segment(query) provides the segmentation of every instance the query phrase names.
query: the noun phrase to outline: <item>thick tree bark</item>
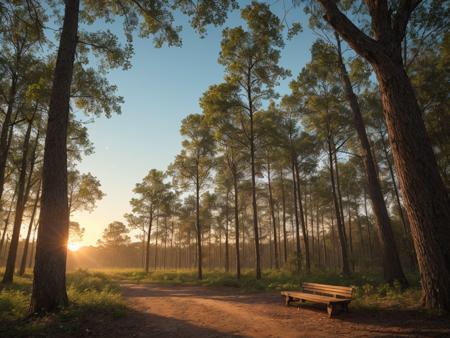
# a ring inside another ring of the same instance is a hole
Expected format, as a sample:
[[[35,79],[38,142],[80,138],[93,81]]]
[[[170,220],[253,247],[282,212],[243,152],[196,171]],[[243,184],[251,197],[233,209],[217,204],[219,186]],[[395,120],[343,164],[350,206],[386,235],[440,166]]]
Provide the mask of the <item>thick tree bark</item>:
[[[425,292],[425,304],[429,307],[450,310],[450,254],[450,202],[447,192],[440,176],[435,157],[426,133],[425,127],[414,92],[406,73],[401,65],[384,64],[380,66],[374,66],[380,87],[386,123],[388,128],[389,139],[393,153],[394,163],[396,167],[414,242],[418,262],[421,273],[422,286]]]
[[[79,0],[66,0],[63,26],[53,79],[48,115],[48,122],[44,153],[41,206],[34,272],[33,288],[30,309],[31,313],[56,310],[54,309],[69,304],[66,289],[66,273],[67,245],[69,218],[67,186],[67,133],[69,118],[70,89],[71,85],[77,40],[79,9]]]
[[[377,233],[382,255],[384,278],[386,282],[391,283],[397,280],[403,287],[407,287],[408,283],[403,271],[400,260],[390,220],[381,188],[377,173],[378,169],[375,161],[372,155],[372,150],[367,135],[363,118],[357,97],[354,92],[342,55],[340,39],[336,32],[339,68],[347,100],[351,109],[353,116],[354,125],[358,135],[362,151],[362,156],[367,179],[369,196],[372,203],[372,207],[376,220],[376,225]]]
[[[342,260],[342,272],[345,276],[349,276],[351,274],[348,256],[347,249],[347,245],[344,232],[344,226],[342,222],[338,198],[336,190],[336,187],[334,175],[333,152],[332,140],[329,138],[327,142],[328,146],[329,166],[330,175],[332,190],[332,194],[334,205],[335,212],[336,216],[337,226],[340,248]]]
[[[17,200],[15,214],[13,229],[5,271],[3,278],[2,283],[11,283],[13,279],[16,261],[20,232],[23,216],[26,200],[26,184],[27,170],[29,158],[29,149],[30,139],[34,116],[30,120],[25,134],[22,151],[22,158],[19,179],[17,184],[18,184]]]
[[[399,2],[395,15],[391,15],[386,1],[368,1],[375,39],[366,35],[341,12],[333,0],[319,0],[326,12],[325,18],[330,24],[348,43],[355,51],[366,59],[373,66],[379,85],[386,124],[394,161],[410,225],[418,262],[424,294],[424,302],[427,307],[450,310],[450,245],[450,198],[440,175],[436,160],[425,127],[421,112],[412,86],[404,67],[401,52],[401,45],[409,19],[420,1]]]
[[[403,235],[405,249],[408,251],[408,255],[410,263],[410,268],[413,269],[417,266],[414,249],[412,246],[411,235],[408,224],[405,217],[402,204],[400,200],[400,197],[396,181],[396,177],[393,168],[389,155],[386,143],[383,134],[380,130],[380,136],[383,148],[383,150],[390,174],[391,179],[395,197],[399,211],[399,213],[402,223],[403,227],[404,237]]]

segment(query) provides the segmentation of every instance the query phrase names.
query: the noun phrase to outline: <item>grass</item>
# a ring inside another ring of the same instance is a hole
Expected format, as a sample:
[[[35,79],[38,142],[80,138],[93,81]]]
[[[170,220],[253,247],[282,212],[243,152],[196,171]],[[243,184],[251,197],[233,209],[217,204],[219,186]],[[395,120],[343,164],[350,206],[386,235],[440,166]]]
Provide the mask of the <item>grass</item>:
[[[29,317],[28,312],[31,290],[31,280],[32,276],[28,274],[23,277],[15,277],[14,283],[5,287],[0,293],[0,337],[22,337],[37,336],[42,337],[76,335],[89,335],[94,328],[101,327],[102,323],[121,317],[126,314],[126,308],[121,297],[118,284],[102,272],[89,272],[82,269],[68,274],[67,279],[68,294],[70,301],[70,305],[54,314],[41,317]]]
[[[309,275],[304,274],[300,275],[285,271],[268,270],[263,272],[262,280],[256,280],[253,271],[244,271],[238,281],[233,274],[214,271],[207,271],[203,273],[203,279],[198,281],[196,271],[190,270],[168,271],[152,271],[147,274],[143,271],[124,269],[117,270],[101,270],[117,282],[144,283],[170,285],[192,285],[214,287],[232,287],[237,289],[241,292],[266,292],[299,289],[304,281],[336,285],[351,285],[354,289],[354,301],[350,304],[353,309],[376,311],[390,309],[399,309],[416,310],[420,308],[422,295],[417,280],[417,276],[409,276],[412,286],[404,291],[397,283],[392,286],[383,282],[379,274],[371,273],[364,274],[356,273],[349,277],[345,277],[339,274],[333,273],[316,272]]]

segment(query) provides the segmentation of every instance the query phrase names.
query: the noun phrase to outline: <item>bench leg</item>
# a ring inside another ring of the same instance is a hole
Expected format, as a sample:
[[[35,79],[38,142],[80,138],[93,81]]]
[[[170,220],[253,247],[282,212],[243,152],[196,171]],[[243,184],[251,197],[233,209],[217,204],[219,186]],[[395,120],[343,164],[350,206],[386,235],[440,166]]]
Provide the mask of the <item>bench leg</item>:
[[[288,296],[285,296],[285,305],[288,306],[289,306],[290,302],[292,301],[292,297]]]
[[[327,307],[327,311],[329,318],[332,318],[332,316],[334,312],[334,305],[330,304],[328,304]]]

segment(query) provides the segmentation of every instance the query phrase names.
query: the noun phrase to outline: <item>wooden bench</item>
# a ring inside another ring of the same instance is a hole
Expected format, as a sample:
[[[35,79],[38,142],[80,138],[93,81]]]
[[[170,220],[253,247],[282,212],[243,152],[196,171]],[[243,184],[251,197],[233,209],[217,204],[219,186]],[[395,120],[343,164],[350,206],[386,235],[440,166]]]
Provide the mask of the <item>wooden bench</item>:
[[[338,306],[339,307],[346,312],[348,312],[348,305],[352,299],[352,288],[350,287],[338,286],[313,283],[303,283],[302,287],[302,291],[282,291],[281,295],[285,297],[285,302],[286,306],[289,306],[290,302],[296,301],[303,302],[307,301],[315,303],[320,303],[327,304],[327,311],[330,319]]]

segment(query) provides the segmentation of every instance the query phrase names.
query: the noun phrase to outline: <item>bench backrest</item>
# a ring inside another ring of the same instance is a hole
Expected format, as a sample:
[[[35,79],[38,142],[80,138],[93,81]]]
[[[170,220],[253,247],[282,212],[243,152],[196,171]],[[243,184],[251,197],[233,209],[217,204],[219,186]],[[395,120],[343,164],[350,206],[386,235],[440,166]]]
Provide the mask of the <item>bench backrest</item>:
[[[352,287],[348,287],[331,285],[312,283],[303,283],[303,291],[309,293],[324,295],[332,296],[336,298],[352,298]]]

